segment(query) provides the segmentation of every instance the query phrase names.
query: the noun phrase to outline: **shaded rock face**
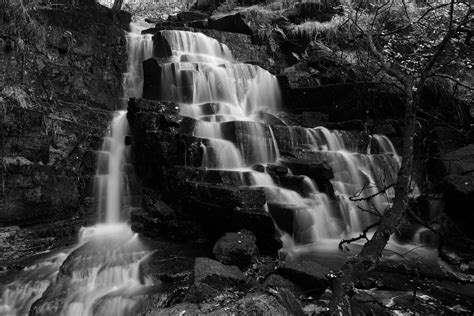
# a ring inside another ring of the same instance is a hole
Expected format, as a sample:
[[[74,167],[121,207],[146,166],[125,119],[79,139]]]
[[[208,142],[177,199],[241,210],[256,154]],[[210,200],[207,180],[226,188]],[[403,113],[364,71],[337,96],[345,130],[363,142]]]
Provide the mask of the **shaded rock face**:
[[[63,6],[59,9],[42,9],[28,12],[36,22],[34,28],[41,36],[25,37],[23,45],[12,49],[0,48],[0,110],[5,115],[0,115],[0,184],[0,232],[9,236],[0,242],[0,252],[7,254],[0,259],[0,264],[8,264],[13,260],[62,244],[71,242],[79,228],[94,220],[96,212],[93,199],[93,180],[95,172],[96,151],[100,149],[104,133],[111,118],[111,111],[120,106],[121,80],[126,60],[124,30],[131,17],[126,14],[119,14],[114,22],[111,11],[92,3],[90,7],[73,7]],[[0,38],[7,35],[11,28],[5,28],[0,33]],[[17,28],[27,28],[19,24]],[[9,22],[3,19],[0,23]]]
[[[184,300],[193,303],[198,303],[202,301],[217,296],[221,290],[222,291],[232,289],[243,289],[245,286],[245,275],[235,266],[228,266],[212,259],[201,257],[197,257],[195,261],[193,273],[194,279],[194,284],[189,290]]]

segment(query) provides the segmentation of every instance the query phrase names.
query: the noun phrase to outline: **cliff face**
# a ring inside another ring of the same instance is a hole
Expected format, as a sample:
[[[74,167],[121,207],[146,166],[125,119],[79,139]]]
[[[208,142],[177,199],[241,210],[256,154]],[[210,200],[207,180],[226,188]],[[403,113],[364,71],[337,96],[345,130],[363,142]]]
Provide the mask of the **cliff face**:
[[[14,5],[5,8],[5,13],[0,20],[0,122],[0,164],[0,253],[0,264],[8,265],[11,261],[63,244],[68,244],[76,236],[77,230],[95,217],[95,209],[92,197],[96,158],[95,151],[99,149],[113,110],[120,107],[122,73],[125,68],[126,54],[124,32],[131,17],[124,13],[114,16],[111,11],[101,6],[73,7],[67,6],[24,8]]]

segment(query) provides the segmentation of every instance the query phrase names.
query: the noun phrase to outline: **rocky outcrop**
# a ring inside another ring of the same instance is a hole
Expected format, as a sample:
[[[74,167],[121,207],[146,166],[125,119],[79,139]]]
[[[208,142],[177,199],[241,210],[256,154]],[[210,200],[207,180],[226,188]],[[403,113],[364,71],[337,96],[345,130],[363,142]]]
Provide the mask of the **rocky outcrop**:
[[[23,42],[12,50],[2,45],[0,55],[0,88],[0,109],[2,113],[0,127],[0,184],[0,232],[9,236],[0,242],[0,251],[9,255],[1,257],[0,264],[9,264],[14,260],[73,241],[79,228],[95,220],[95,204],[92,199],[96,157],[113,110],[118,107],[121,90],[121,79],[126,60],[124,31],[131,17],[124,12],[114,16],[110,10],[92,3],[88,6],[72,7],[66,5],[51,8],[31,9],[26,24],[0,26],[0,39],[9,38],[9,33],[18,30]],[[4,24],[10,20],[0,20]],[[34,29],[34,33],[27,31]]]

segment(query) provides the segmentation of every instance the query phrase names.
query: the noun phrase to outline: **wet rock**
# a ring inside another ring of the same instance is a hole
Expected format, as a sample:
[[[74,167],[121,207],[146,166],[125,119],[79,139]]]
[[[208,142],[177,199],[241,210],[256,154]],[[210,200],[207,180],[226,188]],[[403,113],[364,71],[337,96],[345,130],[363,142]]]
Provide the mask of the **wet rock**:
[[[263,284],[264,289],[273,289],[277,290],[282,289],[287,289],[291,291],[296,296],[300,296],[303,292],[303,290],[297,285],[291,281],[279,275],[275,274],[270,274],[266,279]]]
[[[315,181],[322,180],[331,180],[334,176],[332,169],[328,164],[322,163],[314,163],[310,161],[303,160],[289,159],[283,159],[281,162],[282,165],[288,167],[295,174],[301,175],[305,175],[315,180]]]
[[[233,208],[237,207],[248,208],[256,208],[261,207],[266,203],[266,198],[263,190],[257,188],[224,186],[206,184],[204,183],[191,183],[189,182],[184,185],[184,194],[189,195],[203,202],[214,203],[223,207],[229,207]]]
[[[172,56],[172,53],[170,45],[167,39],[163,35],[161,32],[157,32],[153,37],[153,52],[155,57],[164,58],[168,58]],[[144,63],[144,70],[146,68],[145,67],[149,67],[149,65]]]
[[[214,289],[219,290],[231,287],[242,287],[245,283],[245,277],[237,266],[229,266],[208,258],[200,257],[195,259],[194,268],[194,284],[197,285],[204,283],[210,286]]]
[[[195,258],[203,256],[210,255],[209,244],[185,243],[179,243],[167,241],[153,241],[152,246],[155,250],[140,263],[140,271],[142,279],[152,281],[155,283],[163,282],[175,286],[188,286],[193,283],[192,274]]]
[[[256,165],[252,165],[251,168],[256,171],[259,172],[263,173],[264,171],[265,173],[265,166],[261,164],[254,164]]]
[[[160,100],[161,98],[160,86],[161,82],[161,67],[155,59],[151,58],[144,61],[143,62],[144,77],[143,94],[143,98],[154,100]]]
[[[214,256],[222,263],[236,265],[243,268],[252,263],[256,262],[258,254],[258,249],[256,243],[256,238],[252,232],[244,230],[234,233],[227,233],[218,240],[214,246],[213,251]]]
[[[284,176],[288,174],[288,168],[280,165],[271,164],[267,164],[266,169],[268,173],[272,173],[276,175],[277,176]]]
[[[294,205],[281,204],[269,203],[268,206],[269,211],[277,226],[282,230],[288,233],[294,240],[303,244],[312,241],[312,234],[311,232],[314,221],[309,212],[308,208]]]
[[[260,252],[272,255],[275,255],[277,251],[282,246],[281,241],[277,238],[277,234],[273,220],[269,213],[262,208],[244,208],[236,207],[232,214],[232,225],[234,230],[247,229],[253,232],[257,238],[257,245]]]
[[[260,111],[258,114],[258,118],[266,123],[266,124],[271,125],[281,125],[286,126],[286,125],[281,119],[276,116],[266,112]]]
[[[305,290],[310,290],[314,292],[314,295],[318,296],[322,294],[329,285],[329,281],[326,276],[330,271],[329,269],[313,261],[306,259],[299,259],[289,262],[285,262],[274,272],[293,282]]]
[[[287,207],[279,204],[269,204],[268,207],[270,213],[279,228],[280,229],[292,235],[294,231],[294,211],[291,207]]]

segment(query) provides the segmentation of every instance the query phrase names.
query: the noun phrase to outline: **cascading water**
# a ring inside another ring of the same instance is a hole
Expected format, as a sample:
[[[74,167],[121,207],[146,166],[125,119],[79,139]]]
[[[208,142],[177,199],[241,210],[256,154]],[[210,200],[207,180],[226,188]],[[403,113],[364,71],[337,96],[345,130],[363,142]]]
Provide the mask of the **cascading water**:
[[[162,31],[157,38],[168,45],[169,51],[154,53],[152,35],[141,35],[142,26],[132,25],[128,36],[128,68],[124,78],[124,98],[141,97],[144,80],[141,62],[155,55],[160,58],[168,57],[159,67],[160,85],[157,90],[161,99],[180,103],[180,113],[188,122],[187,133],[202,139],[203,156],[202,167],[208,170],[236,174],[240,185],[262,188],[267,198],[266,208],[273,216],[281,232],[285,248],[290,250],[323,240],[340,238],[360,230],[372,219],[370,214],[360,212],[357,207],[368,208],[367,201],[351,201],[350,196],[365,197],[394,182],[401,162],[391,142],[385,136],[373,135],[369,146],[362,150],[357,142],[357,135],[341,131],[331,131],[322,127],[307,129],[282,125],[267,125],[264,118],[276,112],[280,105],[280,94],[277,79],[259,66],[235,63],[229,49],[221,43],[202,34],[182,31]],[[110,135],[105,138],[102,150],[98,154],[98,166],[96,181],[98,210],[101,220],[98,225],[81,229],[77,247],[48,257],[40,264],[26,268],[17,280],[1,288],[0,314],[66,315],[120,315],[132,313],[137,301],[134,297],[147,285],[139,276],[139,264],[150,252],[124,221],[131,198],[128,186],[128,149],[124,141],[128,131],[126,112],[118,110],[111,124]],[[285,163],[279,152],[287,151],[286,145],[299,159],[328,163],[335,174],[331,182],[335,190],[334,196],[327,194],[308,177],[295,175],[290,170],[283,168],[284,179],[273,176],[269,170]],[[381,213],[391,202],[393,192],[388,191],[377,196],[371,202]],[[292,222],[277,220],[280,211],[290,210],[293,215]]]
[[[400,163],[400,159],[389,139],[381,135],[371,135],[370,147],[366,145],[362,152],[359,146],[357,136],[350,132],[329,130],[323,127],[307,128],[269,125],[259,118],[276,113],[280,105],[280,93],[278,83],[275,77],[258,66],[236,63],[227,47],[216,40],[199,33],[180,31],[161,31],[154,36],[162,51],[154,53],[160,58],[159,75],[159,100],[179,102],[181,115],[192,118],[186,132],[203,139],[203,168],[230,172],[251,174],[248,178],[240,177],[244,186],[263,187],[267,197],[267,208],[273,216],[275,209],[291,209],[294,214],[294,223],[275,222],[282,230],[286,248],[301,244],[307,244],[320,240],[345,237],[364,228],[372,219],[370,214],[361,212],[358,207],[367,208],[374,207],[382,213],[391,203],[393,191],[375,196],[369,205],[363,200],[355,202],[350,200],[351,195],[362,199],[395,182]],[[275,139],[274,129],[279,130],[278,135],[289,135],[290,151],[300,147],[299,159],[328,163],[334,171],[334,178],[331,182],[336,191],[334,199],[320,191],[312,180],[304,176],[299,177],[302,183],[299,189],[286,188],[276,183],[274,178],[267,172],[256,172],[252,166],[259,164],[270,167],[281,162],[279,153],[283,146],[281,139]],[[291,231],[291,235],[284,230]]]
[[[140,262],[150,253],[126,223],[127,212],[132,201],[127,179],[131,175],[129,161],[129,149],[125,142],[125,138],[128,133],[128,124],[125,111],[117,111],[110,126],[109,135],[104,138],[102,150],[97,153],[98,166],[95,183],[97,204],[100,222],[93,226],[80,229],[79,244],[72,249],[61,252],[45,259],[39,264],[25,268],[15,281],[0,288],[2,292],[0,299],[0,315],[21,315],[29,313],[35,315],[121,315],[130,314],[136,303],[134,294],[145,286],[140,278],[139,271]],[[131,23],[131,32],[127,34],[127,50],[128,54],[127,71],[124,75],[124,99],[141,96],[143,84],[142,60],[152,56],[152,40],[150,35],[141,35],[142,26]]]

